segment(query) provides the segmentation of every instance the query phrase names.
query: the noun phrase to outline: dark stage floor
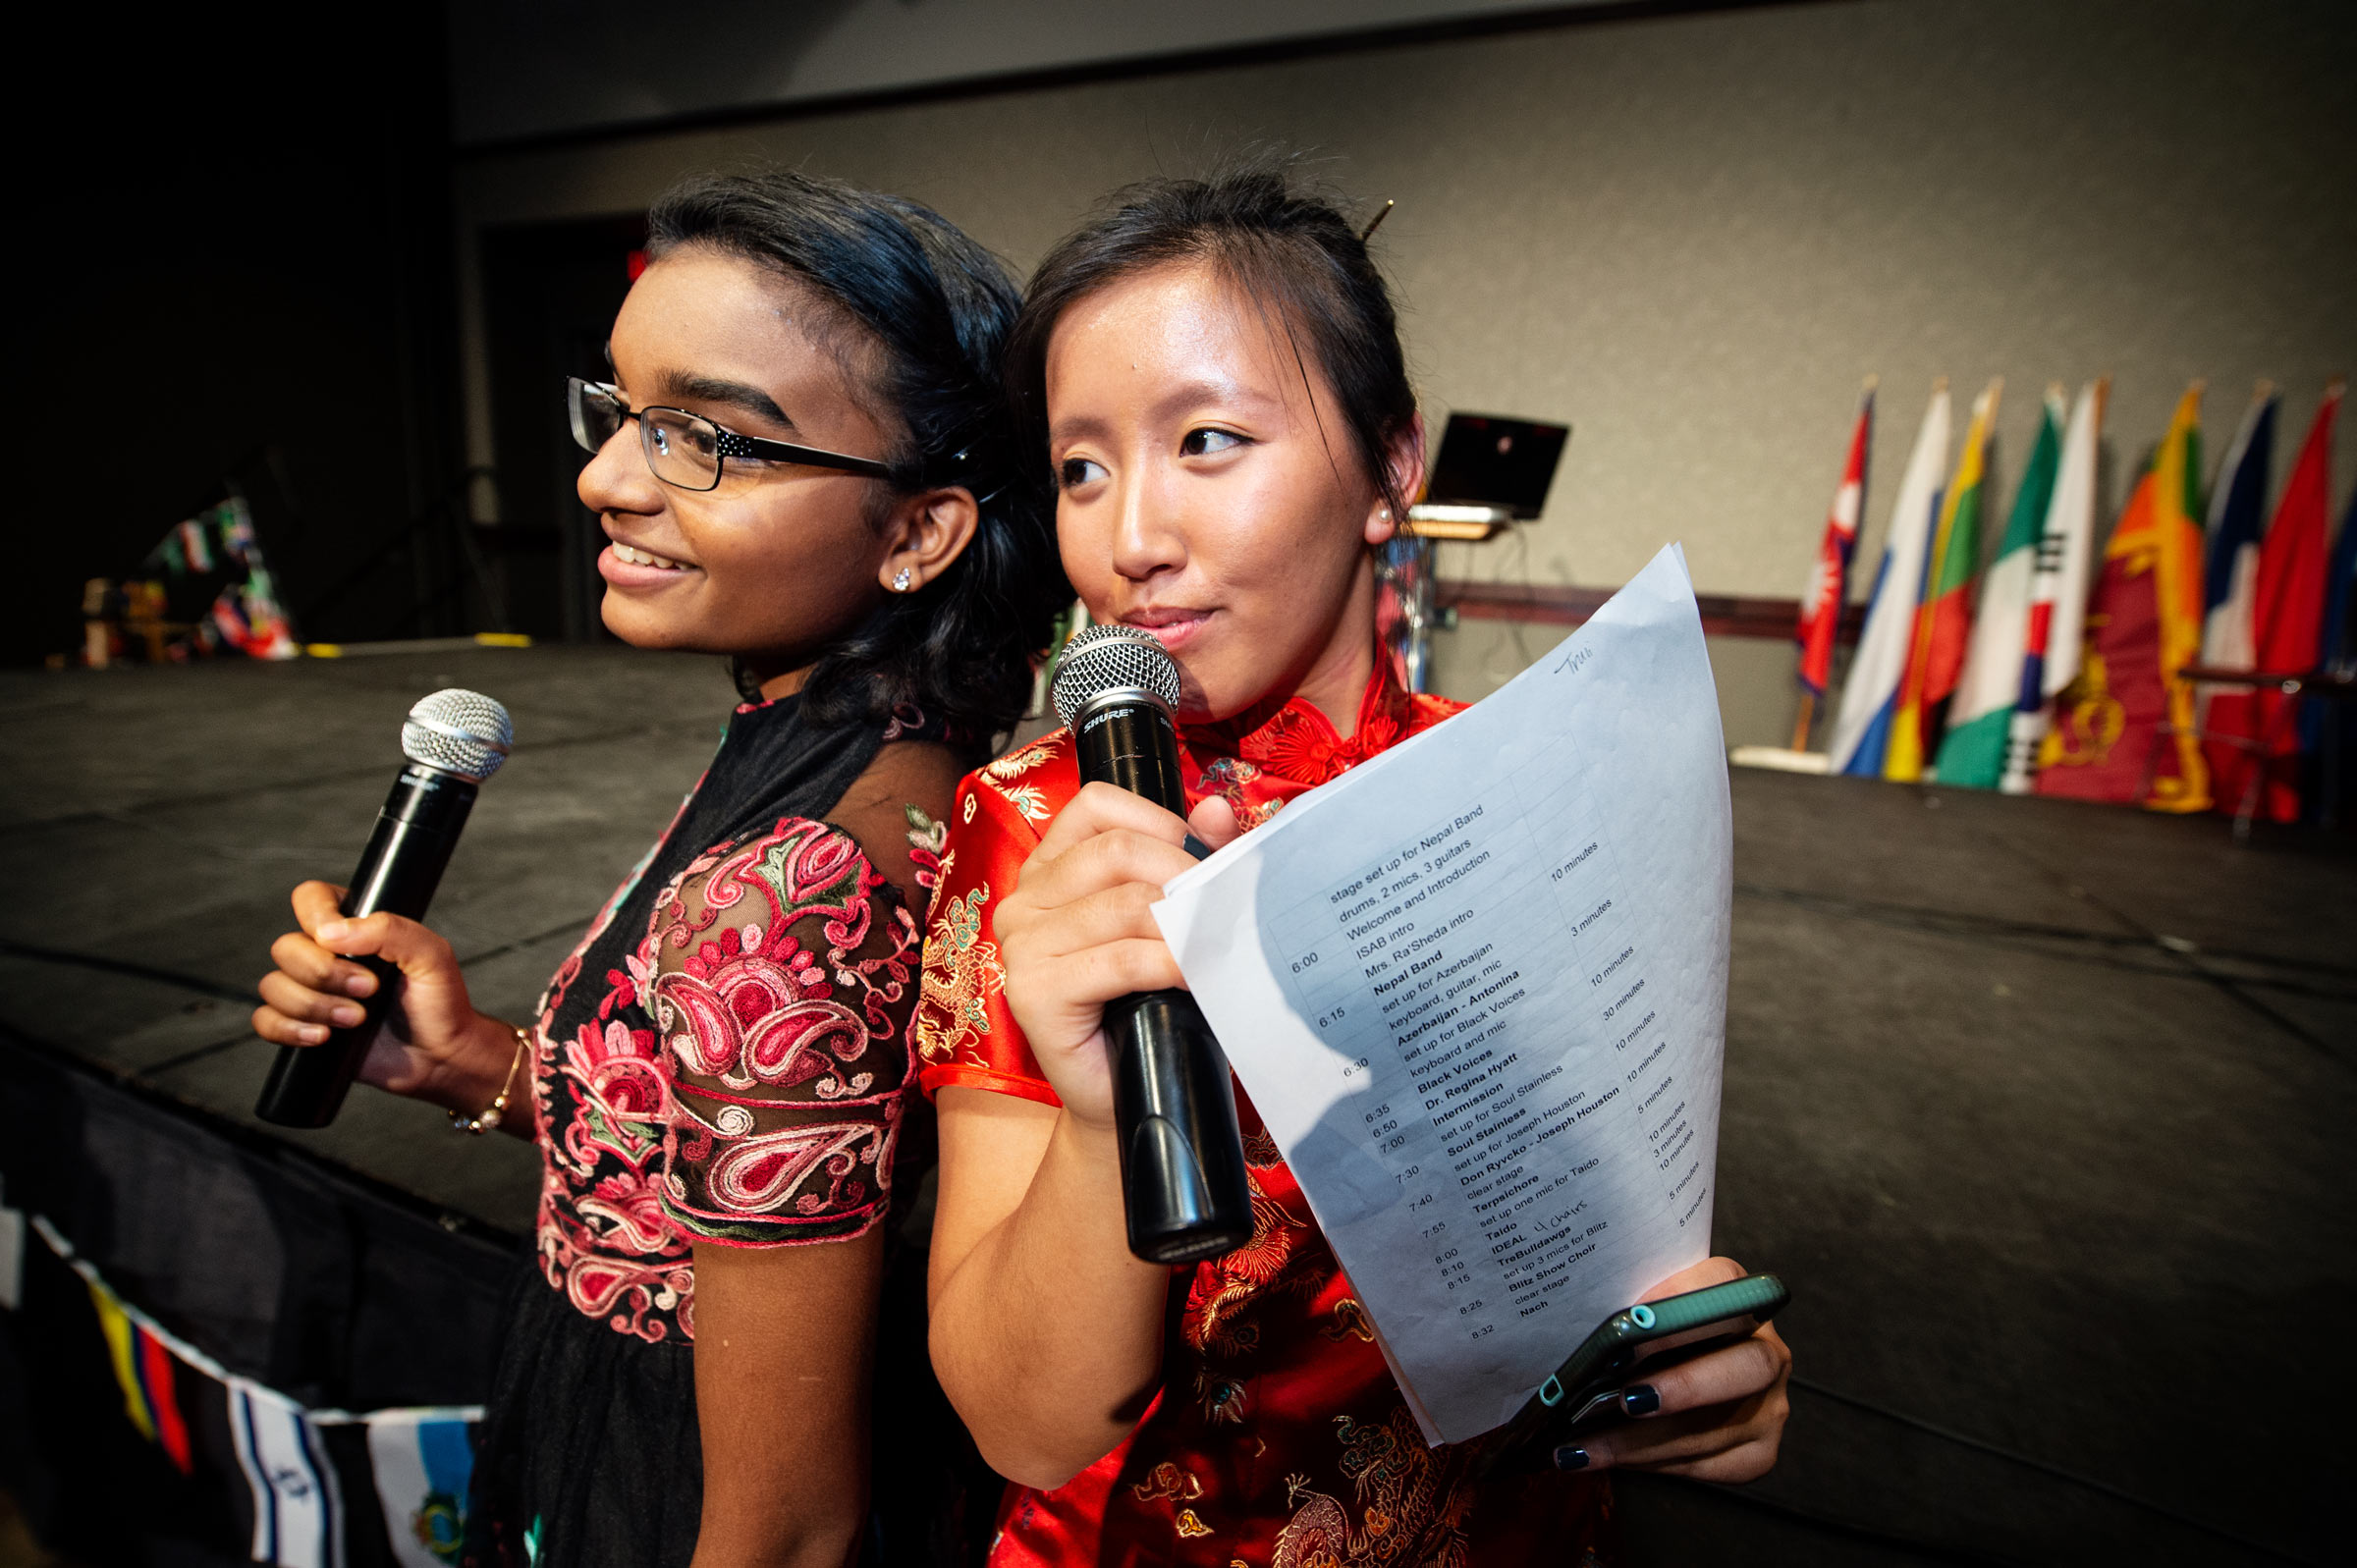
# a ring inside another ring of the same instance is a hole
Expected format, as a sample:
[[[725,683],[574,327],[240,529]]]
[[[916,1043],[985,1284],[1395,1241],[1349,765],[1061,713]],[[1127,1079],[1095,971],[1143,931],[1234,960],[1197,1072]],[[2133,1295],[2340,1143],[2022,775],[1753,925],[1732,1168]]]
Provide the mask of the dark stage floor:
[[[1734,779],[1737,894],[1721,1184],[1720,1250],[1783,1274],[1796,1293],[1784,1322],[1803,1379],[1780,1471],[1739,1493],[1648,1480],[1622,1488],[1634,1562],[1667,1564],[1976,1561],[2204,1563],[2344,1560],[2328,1499],[2349,1484],[2357,1218],[2346,1170],[2357,1093],[2357,840],[2284,832],[2233,848],[2225,822],[1745,772]],[[716,662],[605,649],[464,650],[316,662],[0,676],[0,874],[16,892],[0,918],[0,1021],[211,1111],[247,1120],[270,1053],[246,1032],[247,999],[298,878],[346,874],[397,762],[397,726],[411,700],[444,683],[477,686],[511,703],[521,739],[508,770],[487,786],[435,910],[489,1011],[522,1017],[549,972],[697,775],[732,697]],[[533,1155],[512,1140],[459,1140],[434,1110],[361,1094],[335,1128],[300,1141],[442,1205],[523,1233],[536,1188]]]

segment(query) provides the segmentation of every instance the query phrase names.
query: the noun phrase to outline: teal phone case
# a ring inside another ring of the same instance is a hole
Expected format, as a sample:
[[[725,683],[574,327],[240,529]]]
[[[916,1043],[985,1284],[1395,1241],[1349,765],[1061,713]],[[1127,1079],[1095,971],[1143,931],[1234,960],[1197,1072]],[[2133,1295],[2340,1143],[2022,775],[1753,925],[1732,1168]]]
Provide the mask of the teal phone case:
[[[1517,1449],[1547,1423],[1567,1414],[1586,1396],[1629,1370],[1647,1351],[1673,1349],[1681,1338],[1705,1339],[1710,1328],[1747,1318],[1757,1325],[1767,1323],[1789,1299],[1789,1291],[1776,1275],[1763,1273],[1626,1308],[1604,1321],[1547,1379],[1512,1421],[1487,1441],[1494,1463]]]

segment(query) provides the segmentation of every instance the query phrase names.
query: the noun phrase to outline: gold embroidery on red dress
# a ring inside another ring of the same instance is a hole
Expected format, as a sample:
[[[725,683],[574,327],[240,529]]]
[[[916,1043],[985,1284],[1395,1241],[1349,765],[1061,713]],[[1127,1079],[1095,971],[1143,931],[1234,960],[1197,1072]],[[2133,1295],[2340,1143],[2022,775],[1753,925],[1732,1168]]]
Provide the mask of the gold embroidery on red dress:
[[[948,1062],[970,1051],[978,1053],[980,1038],[991,1031],[987,1000],[1003,991],[1007,977],[995,943],[981,938],[984,908],[992,894],[986,882],[943,902],[928,931],[915,1027],[917,1054],[927,1062]],[[946,887],[950,868],[946,861],[941,876]]]
[[[1355,1337],[1367,1343],[1375,1342],[1371,1322],[1358,1298],[1344,1296],[1331,1310],[1332,1324],[1320,1330],[1325,1337],[1338,1343],[1347,1337]]]
[[[1155,1466],[1144,1480],[1132,1485],[1132,1491],[1139,1501],[1163,1499],[1192,1501],[1203,1496],[1204,1487],[1201,1479],[1173,1462],[1165,1461]]]
[[[1355,1528],[1343,1501],[1314,1489],[1307,1475],[1288,1476],[1288,1505],[1295,1511],[1275,1542],[1270,1568],[1467,1568],[1467,1543],[1462,1525],[1475,1497],[1459,1457],[1426,1448],[1406,1409],[1400,1405],[1382,1426],[1367,1426],[1347,1416],[1335,1418],[1343,1450],[1336,1467],[1352,1485],[1361,1515]]]

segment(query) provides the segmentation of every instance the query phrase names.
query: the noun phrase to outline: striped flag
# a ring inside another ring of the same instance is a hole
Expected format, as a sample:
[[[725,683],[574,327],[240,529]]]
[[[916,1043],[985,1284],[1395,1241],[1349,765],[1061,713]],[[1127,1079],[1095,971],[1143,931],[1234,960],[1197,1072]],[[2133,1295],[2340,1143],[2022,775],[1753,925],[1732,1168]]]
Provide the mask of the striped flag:
[[[193,1460],[188,1424],[180,1404],[174,1360],[168,1347],[148,1325],[133,1318],[110,1288],[94,1278],[85,1279],[129,1420],[143,1437],[161,1447],[172,1464],[183,1476],[193,1473]]]
[[[1801,604],[1796,637],[1800,647],[1798,679],[1812,696],[1822,697],[1829,683],[1831,663],[1845,597],[1846,573],[1856,542],[1863,506],[1874,407],[1874,382],[1870,379],[1862,396],[1843,477],[1831,508],[1820,546]]]
[[[2214,480],[2208,520],[2204,626],[2200,662],[2209,667],[2248,671],[2257,668],[2253,619],[2277,403],[2271,386],[2262,382]],[[2256,694],[2247,686],[2205,685],[2196,689],[2195,707],[2219,808],[2238,810],[2249,777],[2252,754],[2247,743],[2258,735]]]
[[[2074,404],[2038,547],[2019,698],[2011,723],[2005,766],[2000,788],[2014,795],[2030,792],[2053,702],[2078,676],[2096,520],[2099,444],[2109,381],[2084,386]]]
[[[1978,570],[1979,545],[1978,520],[1987,441],[2001,391],[2001,379],[1994,381],[1975,401],[1955,474],[1948,486],[1927,564],[1925,583],[1884,768],[1884,778],[1896,782],[1915,782],[1922,779],[1938,704],[1953,693],[1965,656],[1971,617],[1971,587]]]
[[[2015,495],[2003,536],[1983,587],[1969,651],[1937,759],[1936,778],[1944,784],[1994,789],[2003,775],[2012,719],[2021,698],[2038,552],[2059,466],[2062,431],[2067,412],[2063,389],[2058,383],[2048,389],[2039,434]]]
[[[335,1472],[317,1428],[298,1403],[249,1379],[233,1377],[226,1381],[235,1452],[250,1491],[253,1519],[250,1560],[285,1568],[336,1568],[344,1562],[343,1509]]]
[[[1830,751],[1832,772],[1872,777],[1882,773],[1911,640],[1931,532],[1937,521],[1950,427],[1950,399],[1945,378],[1936,385],[1899,485],[1858,646],[1845,679]]]

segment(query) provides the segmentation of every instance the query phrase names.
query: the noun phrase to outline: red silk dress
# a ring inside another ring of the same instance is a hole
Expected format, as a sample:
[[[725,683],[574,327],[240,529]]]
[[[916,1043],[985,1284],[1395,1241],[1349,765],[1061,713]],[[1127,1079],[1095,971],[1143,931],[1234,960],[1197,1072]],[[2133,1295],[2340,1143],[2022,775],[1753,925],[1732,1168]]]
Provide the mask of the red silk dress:
[[[1474,1483],[1466,1448],[1428,1450],[1373,1338],[1367,1315],[1317,1227],[1295,1180],[1239,1086],[1238,1108],[1253,1195],[1254,1234],[1245,1247],[1175,1276],[1159,1394],[1137,1428],[1113,1451],[1055,1491],[1011,1487],[990,1561],[997,1568],[1162,1563],[1207,1568],[1439,1568],[1544,1561],[1577,1568],[1606,1561],[1610,1493],[1600,1478],[1561,1476]],[[1052,817],[1080,787],[1069,732],[1060,730],[968,776],[957,797],[931,907],[915,1033],[924,1092],[957,1085],[1059,1104],[1007,1007],[992,914]],[[1343,737],[1311,704],[1296,698],[1274,714],[1181,732],[1189,803],[1224,794],[1247,831],[1272,818],[1288,801],[1456,712],[1462,705],[1401,691],[1380,656],[1352,735]]]

